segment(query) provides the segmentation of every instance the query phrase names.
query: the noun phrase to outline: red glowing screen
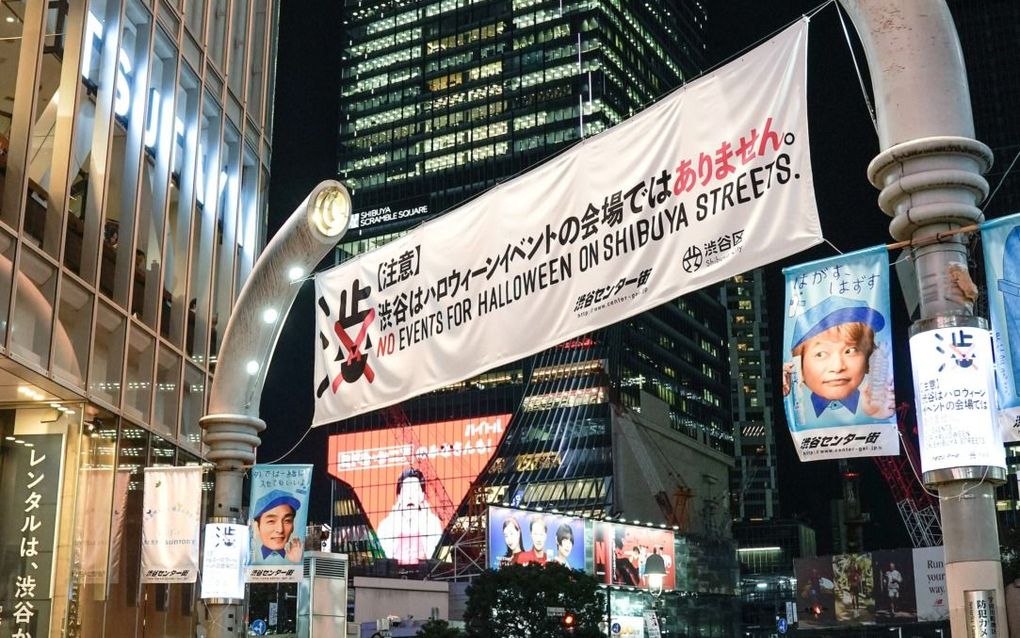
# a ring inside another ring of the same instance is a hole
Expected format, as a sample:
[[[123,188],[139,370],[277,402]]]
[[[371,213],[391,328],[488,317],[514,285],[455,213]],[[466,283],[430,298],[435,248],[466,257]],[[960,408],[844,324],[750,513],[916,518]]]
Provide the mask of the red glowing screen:
[[[386,556],[405,564],[413,564],[432,557],[443,531],[450,522],[471,485],[492,457],[505,431],[511,415],[498,415],[336,435],[330,436],[328,470],[330,474],[350,485],[357,496]]]

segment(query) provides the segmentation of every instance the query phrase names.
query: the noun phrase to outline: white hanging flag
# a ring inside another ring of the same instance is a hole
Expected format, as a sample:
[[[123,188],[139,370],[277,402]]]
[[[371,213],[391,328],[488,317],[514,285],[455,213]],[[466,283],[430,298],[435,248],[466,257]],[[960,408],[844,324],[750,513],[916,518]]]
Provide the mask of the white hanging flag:
[[[808,25],[806,19],[726,66],[683,87],[637,115],[387,245],[316,277],[317,333],[315,426],[383,407],[463,379],[645,311],[693,291],[805,249],[822,241],[810,165],[806,100],[806,58]]]
[[[196,582],[198,571],[201,501],[201,486],[202,466],[158,467],[145,468],[144,477],[142,543],[142,583],[191,583]]]

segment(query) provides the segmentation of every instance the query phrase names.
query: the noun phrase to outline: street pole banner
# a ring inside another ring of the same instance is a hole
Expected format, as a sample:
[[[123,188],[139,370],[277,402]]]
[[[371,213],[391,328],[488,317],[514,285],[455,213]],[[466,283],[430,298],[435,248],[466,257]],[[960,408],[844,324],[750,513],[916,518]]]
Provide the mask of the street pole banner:
[[[994,413],[994,371],[990,330],[960,326],[933,329],[913,335],[909,340],[915,393],[918,400],[918,433],[922,472],[965,466],[988,466],[1005,468],[1005,450]]]
[[[997,419],[1004,442],[1020,442],[1020,213],[983,223],[981,230],[995,366],[996,386],[998,405]]]
[[[632,316],[693,291],[808,248],[822,241],[814,194],[809,152],[806,98],[806,58],[808,25],[806,19],[726,66],[683,87],[641,113],[379,249],[316,277],[315,425],[322,425],[392,404],[466,378]]]
[[[785,269],[786,287],[786,310],[783,346],[783,380],[784,406],[791,435],[801,461],[806,461],[899,454],[893,381],[889,293],[889,272],[887,252],[883,245]]]
[[[205,524],[203,563],[203,575],[201,589],[201,599],[214,598],[243,599],[245,583],[244,569],[248,559],[249,540],[248,527],[243,525],[223,523]]]
[[[303,572],[302,563],[312,469],[310,464],[295,465],[257,465],[252,468],[251,479],[251,488],[248,524],[251,536],[249,559],[246,574],[247,582],[300,582]]]
[[[150,467],[144,469],[143,514],[142,533],[142,583],[195,583],[198,574],[201,503],[201,487],[202,467],[198,465],[178,467]]]

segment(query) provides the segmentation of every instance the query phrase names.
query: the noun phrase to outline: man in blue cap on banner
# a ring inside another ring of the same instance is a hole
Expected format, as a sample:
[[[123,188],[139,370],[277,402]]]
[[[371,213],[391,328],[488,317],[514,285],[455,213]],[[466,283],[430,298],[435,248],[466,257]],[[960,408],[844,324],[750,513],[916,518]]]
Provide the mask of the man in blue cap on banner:
[[[293,494],[275,488],[261,496],[256,503],[253,513],[253,518],[260,546],[255,552],[253,564],[292,564],[301,562],[303,550],[302,539],[294,534],[295,514],[302,504]]]
[[[877,347],[876,334],[886,326],[883,315],[861,300],[833,296],[825,299],[796,318],[790,343],[791,355],[801,361],[797,375],[810,394],[806,407],[797,397],[797,426],[810,428],[840,423],[851,424],[863,421],[889,418],[894,412],[894,397],[889,390],[890,384],[888,354]],[[787,396],[791,391],[794,362],[789,360],[784,366],[783,391]],[[861,387],[868,372],[872,372],[868,385]]]

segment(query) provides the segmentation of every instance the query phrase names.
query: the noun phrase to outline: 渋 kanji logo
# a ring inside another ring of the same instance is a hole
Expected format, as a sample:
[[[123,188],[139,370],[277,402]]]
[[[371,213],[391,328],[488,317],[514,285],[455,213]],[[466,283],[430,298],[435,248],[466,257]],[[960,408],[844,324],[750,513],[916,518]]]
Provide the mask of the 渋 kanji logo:
[[[359,279],[354,279],[350,291],[341,291],[337,319],[332,321],[332,311],[325,296],[320,296],[317,303],[319,307],[333,323],[333,335],[329,337],[320,330],[319,334],[320,344],[323,350],[336,346],[337,351],[332,363],[339,363],[339,373],[326,370],[326,375],[319,383],[316,394],[320,399],[328,388],[335,394],[342,383],[355,383],[364,376],[371,384],[375,378],[374,371],[369,363],[368,352],[373,347],[368,331],[376,316],[375,308],[371,307],[360,308],[361,302],[366,301],[371,293],[371,286],[361,287]]]

